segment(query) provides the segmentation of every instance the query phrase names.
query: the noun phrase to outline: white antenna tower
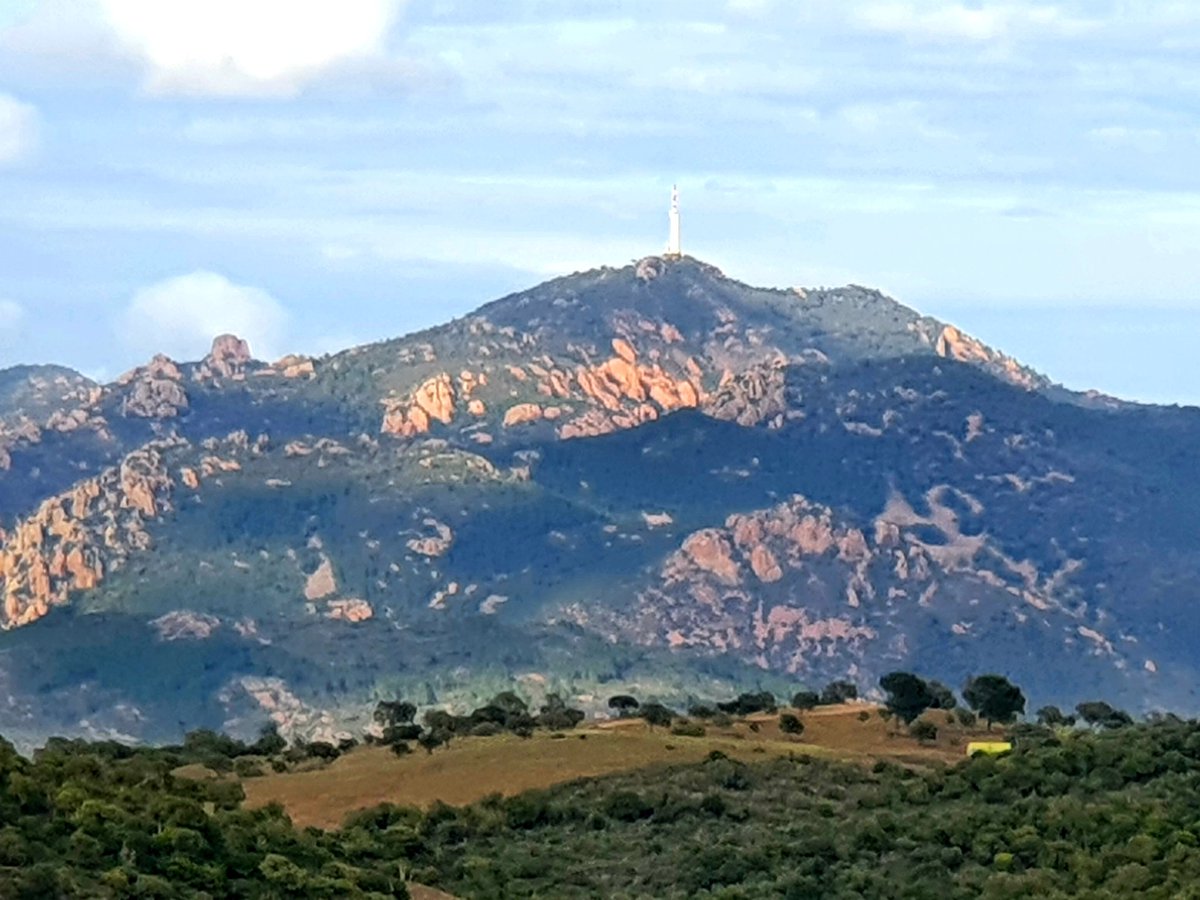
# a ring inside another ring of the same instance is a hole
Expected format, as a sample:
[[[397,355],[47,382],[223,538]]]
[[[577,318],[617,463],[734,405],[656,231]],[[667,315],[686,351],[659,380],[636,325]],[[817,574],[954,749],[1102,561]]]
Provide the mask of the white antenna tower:
[[[665,256],[676,260],[682,256],[681,247],[681,232],[678,187],[673,185],[669,215],[669,238]]]

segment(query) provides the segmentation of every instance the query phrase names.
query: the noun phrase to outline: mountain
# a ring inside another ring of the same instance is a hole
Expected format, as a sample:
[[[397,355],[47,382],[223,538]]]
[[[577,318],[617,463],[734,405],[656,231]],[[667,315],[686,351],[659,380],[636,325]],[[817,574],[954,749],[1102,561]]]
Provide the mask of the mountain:
[[[0,691],[0,732],[29,742],[52,732],[164,740],[196,725],[248,732],[269,715],[288,732],[325,735],[362,728],[373,697],[402,693],[423,703],[461,703],[516,680],[531,695],[555,689],[594,704],[619,688],[675,700],[757,684],[782,691],[848,676],[868,690],[883,672],[906,667],[954,683],[982,670],[1007,672],[1039,703],[1099,695],[1136,707],[1194,708],[1200,586],[1199,410],[1143,406],[1067,390],[958,330],[865,288],[767,290],[743,285],[701,261],[652,259],[552,280],[431,330],[317,359],[254,360],[244,342],[226,335],[196,364],[158,357],[107,386],[57,368],[0,371]]]

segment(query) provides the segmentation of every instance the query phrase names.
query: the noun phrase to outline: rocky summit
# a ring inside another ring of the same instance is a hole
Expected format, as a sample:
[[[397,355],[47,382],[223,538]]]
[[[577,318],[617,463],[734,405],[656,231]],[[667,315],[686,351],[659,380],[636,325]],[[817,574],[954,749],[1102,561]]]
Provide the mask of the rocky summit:
[[[1038,702],[1075,701],[1081,684],[1136,708],[1164,706],[1194,711],[1200,594],[1200,410],[1136,405],[1067,390],[962,332],[863,287],[773,290],[750,287],[688,257],[578,273],[496,301],[438,328],[325,357],[257,361],[243,341],[225,334],[198,363],[158,357],[106,386],[59,367],[0,370],[0,732],[30,743],[51,734],[162,740],[199,726],[250,733],[269,717],[288,735],[325,736],[360,732],[380,695],[462,705],[515,681],[527,695],[559,692],[586,706],[620,688],[676,700],[755,683],[784,691],[845,676],[869,692],[883,672],[906,667],[954,684],[981,670],[1008,673]]]

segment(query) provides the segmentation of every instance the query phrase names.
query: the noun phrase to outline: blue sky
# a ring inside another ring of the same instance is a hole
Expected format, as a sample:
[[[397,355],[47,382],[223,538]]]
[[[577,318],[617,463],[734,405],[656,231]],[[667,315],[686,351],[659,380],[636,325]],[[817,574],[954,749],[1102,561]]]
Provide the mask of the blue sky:
[[[1154,401],[1200,403],[1200,165],[1200,4],[1149,0],[955,2],[951,0],[511,0],[0,0],[0,364],[54,360],[108,378],[162,350],[181,358],[198,357],[217,330],[243,332],[261,356],[333,350],[430,325],[550,276],[636,258],[662,249],[669,186],[681,184],[685,249],[747,282],[780,286],[864,283],[959,325],[1069,385]]]

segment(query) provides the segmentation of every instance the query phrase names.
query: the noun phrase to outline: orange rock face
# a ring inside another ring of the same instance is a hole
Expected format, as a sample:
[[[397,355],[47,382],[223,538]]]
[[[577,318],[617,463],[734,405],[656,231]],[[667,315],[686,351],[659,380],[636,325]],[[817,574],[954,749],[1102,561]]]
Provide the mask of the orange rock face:
[[[751,550],[750,561],[750,566],[755,575],[764,583],[770,583],[778,581],[782,578],[782,570],[776,558],[768,547],[760,545]]]
[[[426,413],[430,419],[436,420],[444,424],[450,424],[454,416],[455,392],[452,380],[448,374],[443,373],[424,382],[414,393],[413,399],[416,406]]]
[[[606,411],[610,415],[598,414],[596,410],[588,410],[559,427],[559,438],[591,436],[634,426],[653,419],[664,412],[699,406],[703,398],[700,382],[700,369],[693,359],[685,377],[674,377],[658,363],[646,364],[640,362],[636,348],[623,338],[615,338],[611,341],[615,356],[597,365],[577,367],[574,378],[584,398]],[[552,372],[546,393],[569,397],[567,386],[554,380]]]
[[[452,378],[448,373],[441,373],[426,380],[414,390],[408,401],[385,400],[385,414],[381,429],[382,433],[405,437],[410,437],[428,432],[433,420],[448,426],[455,416],[456,393]]]
[[[224,334],[215,338],[208,356],[202,361],[198,375],[201,379],[218,377],[237,380],[244,377],[247,366],[253,360],[248,343],[234,335]]]
[[[121,465],[43,502],[33,514],[18,522],[0,546],[0,595],[3,612],[0,624],[6,628],[26,624],[44,616],[52,607],[68,602],[71,591],[95,589],[110,569],[119,568],[133,551],[150,546],[144,522],[169,508],[172,483],[163,461],[164,444],[152,444],[127,456]]]
[[[715,529],[707,529],[690,535],[682,546],[682,550],[695,566],[713,575],[725,584],[734,585],[740,582],[739,566],[733,559],[732,548],[726,537]]]
[[[450,526],[432,518],[426,518],[423,522],[423,526],[432,533],[426,536],[412,539],[406,542],[406,546],[413,552],[427,557],[436,558],[445,555],[453,544],[454,534]]]
[[[970,363],[980,364],[1011,382],[1031,390],[1037,387],[1036,379],[1031,372],[1023,367],[1014,360],[989,348],[978,340],[962,332],[953,325],[946,325],[936,340],[935,352],[940,356]]]
[[[373,617],[373,609],[367,602],[356,598],[347,598],[329,601],[326,608],[326,618],[345,621],[353,623],[365,621]]]
[[[539,421],[543,416],[543,410],[539,405],[531,403],[521,403],[509,408],[506,412],[503,421],[504,428]]]

